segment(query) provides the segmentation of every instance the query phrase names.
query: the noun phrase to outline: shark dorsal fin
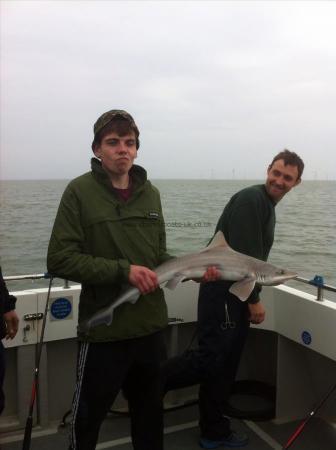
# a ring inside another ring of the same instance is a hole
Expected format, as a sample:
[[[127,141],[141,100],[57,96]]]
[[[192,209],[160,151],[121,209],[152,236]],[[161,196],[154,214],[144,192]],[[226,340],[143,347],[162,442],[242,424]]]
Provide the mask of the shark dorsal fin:
[[[216,247],[218,247],[231,248],[227,242],[226,241],[223,232],[219,230],[214,236],[211,242],[210,243],[203,251],[207,251],[212,249]]]

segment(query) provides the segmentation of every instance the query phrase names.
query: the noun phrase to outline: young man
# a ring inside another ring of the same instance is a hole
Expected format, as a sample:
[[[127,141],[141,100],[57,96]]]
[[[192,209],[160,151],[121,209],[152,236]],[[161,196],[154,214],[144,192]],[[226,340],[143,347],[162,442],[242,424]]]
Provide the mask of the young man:
[[[259,298],[261,287],[255,287],[247,302],[242,302],[228,291],[232,283],[227,281],[217,281],[213,283],[201,284],[198,305],[198,332],[199,348],[167,361],[162,368],[166,391],[200,383],[199,400],[201,437],[200,442],[201,447],[211,449],[222,446],[239,447],[247,444],[248,438],[231,430],[229,418],[223,416],[223,405],[229,396],[231,387],[234,381],[250,323],[259,324],[265,319],[265,310]],[[301,159],[296,153],[285,150],[275,156],[268,168],[266,183],[262,185],[251,186],[236,193],[226,206],[217,224],[216,231],[221,230],[230,246],[235,250],[259,259],[266,261],[273,243],[275,223],[275,206],[291,189],[300,183],[304,165]],[[236,326],[227,326],[228,322]]]
[[[4,280],[2,274],[1,265],[0,268],[0,416],[4,408],[5,400],[3,390],[3,384],[5,373],[5,362],[4,347],[1,341],[4,338],[9,339],[13,339],[17,333],[18,329],[19,320],[15,310],[16,297],[10,295],[7,288]]]
[[[159,364],[166,357],[162,330],[167,326],[167,310],[162,289],[158,288],[157,278],[152,269],[171,257],[166,252],[166,239],[159,192],[147,179],[146,170],[134,164],[139,146],[139,131],[131,115],[121,110],[111,110],[100,117],[94,125],[94,138],[92,146],[95,157],[91,161],[91,171],[71,181],[63,195],[52,232],[48,252],[48,271],[54,275],[82,283],[79,308],[79,324],[89,318],[98,310],[110,304],[121,292],[123,285],[129,283],[137,287],[143,295],[135,304],[124,304],[117,308],[111,326],[101,325],[85,333],[79,329],[79,344],[77,385],[73,403],[73,414],[71,434],[71,450],[95,450],[100,426],[119,391],[123,390],[128,400],[131,418],[133,447],[138,450],[162,450],[162,405],[159,380]]]
[[[94,138],[92,147],[95,157],[91,161],[91,171],[71,181],[63,194],[54,225],[48,249],[48,271],[56,276],[82,283],[79,308],[79,325],[117,298],[126,284],[131,283],[143,294],[135,304],[124,304],[116,308],[111,326],[100,325],[86,332],[78,328],[79,342],[77,384],[73,402],[72,421],[70,441],[72,450],[95,450],[100,426],[118,393],[122,389],[128,401],[131,420],[131,431],[134,450],[161,450],[163,446],[162,396],[159,367],[166,354],[162,330],[168,325],[167,310],[162,289],[158,288],[157,275],[151,270],[171,257],[166,253],[166,239],[159,192],[147,179],[146,171],[134,163],[139,146],[139,131],[131,115],[122,110],[111,110],[101,116],[94,125]],[[213,279],[210,268],[207,280]]]

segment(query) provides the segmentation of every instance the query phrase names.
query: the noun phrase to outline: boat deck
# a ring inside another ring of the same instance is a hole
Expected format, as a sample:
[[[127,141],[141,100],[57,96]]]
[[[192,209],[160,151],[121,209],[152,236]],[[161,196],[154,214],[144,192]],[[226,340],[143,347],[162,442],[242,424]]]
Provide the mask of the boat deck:
[[[249,450],[281,450],[304,417],[320,402],[335,383],[336,377],[336,303],[328,300],[316,302],[315,296],[284,286],[274,288],[270,287],[263,290],[263,300],[268,312],[263,326],[251,327],[237,376],[238,381],[254,381],[273,387],[276,393],[275,398],[252,391],[244,398],[242,389],[233,400],[233,410],[237,401],[242,401],[244,405],[237,405],[236,410],[246,412],[269,411],[269,405],[262,403],[269,400],[273,409],[267,417],[277,417],[274,421],[255,422],[234,420],[234,429],[245,431],[250,437]],[[73,315],[68,319],[57,321],[49,319],[47,324],[40,370],[39,394],[35,410],[39,412],[39,426],[34,427],[31,450],[68,450],[68,427],[59,428],[60,419],[70,407],[75,383],[77,345],[76,332],[79,286],[69,288],[53,288],[53,301],[66,298],[73,303]],[[0,421],[0,444],[1,450],[21,450],[25,417],[29,403],[36,348],[41,328],[38,323],[25,334],[23,327],[14,340],[9,342],[6,350],[7,368],[5,387],[7,405]],[[195,285],[179,287],[178,293],[167,294],[169,317],[182,319],[175,319],[166,330],[167,346],[170,356],[180,354],[190,347],[196,326]],[[308,425],[290,448],[294,450],[336,450],[336,390]],[[184,450],[199,449],[198,407],[194,405],[165,413],[165,450]],[[102,426],[97,449],[132,450],[129,421],[126,416],[110,414]],[[45,289],[22,292],[18,306],[22,325],[26,314],[44,311],[47,293]],[[197,387],[170,393],[165,400],[167,406],[182,404],[197,398]],[[114,408],[126,408],[125,402],[115,400]]]
[[[165,450],[195,450],[200,448],[198,442],[199,437],[198,420],[198,411],[197,406],[193,406],[165,413]],[[255,422],[233,419],[233,428],[243,431],[249,435],[250,442],[247,448],[251,450],[281,450],[300,422],[291,422],[281,425],[277,425],[272,422]],[[311,420],[290,448],[294,450],[336,450],[336,429],[318,417]],[[129,434],[129,417],[111,414],[105,421],[100,432],[99,442],[96,449],[133,450]],[[54,428],[41,431],[34,429],[31,445],[31,450],[68,450],[68,427],[57,427],[56,423]],[[23,434],[8,434],[0,436],[0,450],[21,450]]]

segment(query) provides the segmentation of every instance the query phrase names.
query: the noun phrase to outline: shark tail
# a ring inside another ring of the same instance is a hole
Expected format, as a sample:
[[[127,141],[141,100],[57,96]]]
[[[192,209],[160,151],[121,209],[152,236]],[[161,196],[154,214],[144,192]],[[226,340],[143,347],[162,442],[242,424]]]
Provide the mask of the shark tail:
[[[80,325],[80,330],[83,331],[87,332],[91,329],[100,325],[104,325],[105,324],[107,326],[111,325],[113,318],[113,314],[114,310],[113,309],[107,313],[103,314],[99,314],[95,315],[85,322]]]

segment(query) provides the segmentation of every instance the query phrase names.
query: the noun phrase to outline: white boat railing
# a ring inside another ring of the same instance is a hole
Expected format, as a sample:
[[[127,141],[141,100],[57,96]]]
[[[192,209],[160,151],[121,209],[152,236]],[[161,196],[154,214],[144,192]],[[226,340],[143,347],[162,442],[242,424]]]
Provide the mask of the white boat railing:
[[[324,295],[324,291],[328,291],[331,292],[336,293],[336,287],[324,283],[323,277],[319,275],[315,275],[313,279],[308,279],[301,277],[295,277],[294,280],[308,285],[316,287],[317,292],[316,301],[323,301]],[[9,276],[4,276],[4,280],[7,282],[14,281],[31,280],[46,279],[50,279],[51,275],[47,272],[46,273],[32,274],[19,275]],[[64,284],[63,288],[65,289],[70,288],[68,280],[64,280]]]

